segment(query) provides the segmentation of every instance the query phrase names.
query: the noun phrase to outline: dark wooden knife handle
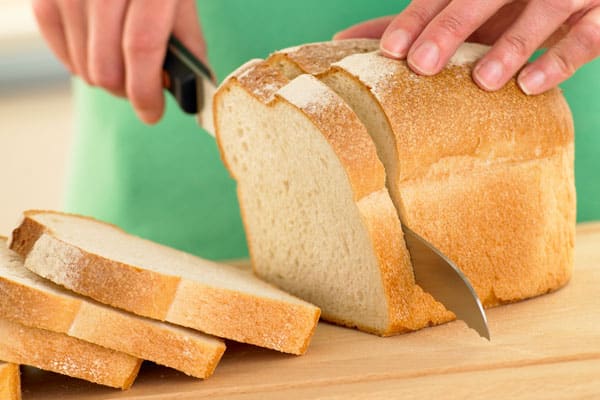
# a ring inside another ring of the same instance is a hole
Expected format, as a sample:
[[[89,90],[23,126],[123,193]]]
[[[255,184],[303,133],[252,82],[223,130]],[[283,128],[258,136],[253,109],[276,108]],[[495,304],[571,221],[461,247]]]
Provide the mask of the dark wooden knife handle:
[[[199,60],[177,39],[171,35],[167,48],[165,59],[163,65],[163,86],[173,95],[181,109],[186,113],[195,114],[199,111],[198,99],[200,98],[198,90],[201,90],[202,85],[198,85],[198,74],[202,74],[212,80],[212,74],[209,69],[203,62]]]

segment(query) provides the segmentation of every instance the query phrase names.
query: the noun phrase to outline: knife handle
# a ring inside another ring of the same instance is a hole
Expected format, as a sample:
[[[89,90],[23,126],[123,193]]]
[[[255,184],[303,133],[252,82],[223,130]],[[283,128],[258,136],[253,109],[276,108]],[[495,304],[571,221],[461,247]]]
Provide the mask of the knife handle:
[[[202,90],[202,86],[199,82],[198,74],[203,74],[211,80],[213,80],[210,70],[203,62],[199,60],[177,39],[173,36],[171,36],[168,43],[165,59],[163,65],[163,85],[174,97],[181,109],[185,112],[191,114],[197,114],[201,105],[198,104],[199,95],[198,90]]]

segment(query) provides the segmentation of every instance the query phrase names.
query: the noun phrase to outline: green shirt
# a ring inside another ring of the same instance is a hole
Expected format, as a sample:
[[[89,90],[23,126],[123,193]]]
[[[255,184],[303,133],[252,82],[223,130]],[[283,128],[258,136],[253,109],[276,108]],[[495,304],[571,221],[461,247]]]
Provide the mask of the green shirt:
[[[129,232],[212,259],[247,257],[247,249],[235,192],[235,184],[222,164],[214,139],[200,129],[192,117],[183,114],[168,95],[166,115],[158,125],[150,127],[139,122],[128,102],[76,81],[74,87],[76,110],[76,133],[66,204],[67,211],[85,214],[118,224]],[[299,2],[268,0],[198,0],[198,6],[209,50],[209,57],[218,77],[222,79],[235,68],[251,58],[263,58],[276,49],[302,43],[329,40],[335,32],[362,20],[399,12],[408,1],[327,0],[306,0]],[[600,169],[600,59],[584,67],[563,87],[575,118],[576,134],[576,181],[578,193],[578,217],[579,221],[600,219],[600,185],[597,175]]]

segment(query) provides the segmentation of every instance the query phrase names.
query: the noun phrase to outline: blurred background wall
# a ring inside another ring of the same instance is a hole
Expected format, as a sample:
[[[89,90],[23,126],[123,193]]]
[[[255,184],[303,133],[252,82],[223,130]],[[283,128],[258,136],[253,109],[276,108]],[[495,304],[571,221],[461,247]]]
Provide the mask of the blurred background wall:
[[[0,166],[0,235],[7,235],[16,222],[21,211],[30,208],[61,209],[62,197],[72,129],[72,113],[69,78],[65,69],[57,62],[39,34],[28,0],[0,0]]]

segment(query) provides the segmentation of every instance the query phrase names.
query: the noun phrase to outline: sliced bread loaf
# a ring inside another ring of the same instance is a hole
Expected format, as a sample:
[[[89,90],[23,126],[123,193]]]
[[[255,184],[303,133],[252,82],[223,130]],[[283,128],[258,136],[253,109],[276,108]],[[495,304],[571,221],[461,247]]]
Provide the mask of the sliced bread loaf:
[[[196,331],[133,315],[101,304],[68,291],[42,278],[26,269],[21,256],[7,248],[6,243],[0,240],[0,317],[29,326],[66,334],[102,346],[177,369],[189,375],[204,379],[211,375],[225,350],[225,345],[222,341]]]
[[[338,199],[352,197],[339,188],[352,187],[358,178],[374,192],[380,175],[368,167],[366,151],[349,139],[361,124],[347,122],[360,120],[370,135],[387,174],[386,184],[401,219],[452,258],[471,280],[486,307],[519,300],[554,290],[568,282],[572,268],[575,218],[575,201],[573,181],[573,128],[569,110],[558,89],[532,98],[521,93],[513,80],[502,90],[493,94],[482,91],[470,79],[471,70],[486,47],[468,44],[460,48],[447,68],[435,78],[415,75],[403,61],[390,60],[366,49],[378,47],[378,41],[352,40],[309,44],[279,51],[262,63],[254,61],[243,66],[223,84],[215,102],[217,131],[222,155],[236,181],[254,267],[258,275],[321,306],[326,319],[341,321],[327,304],[347,301],[347,309],[356,309],[351,321],[364,319],[357,310],[364,309],[363,295],[355,295],[356,279],[373,282],[363,275],[363,260],[355,256],[346,259],[345,248],[352,247],[342,233],[349,221],[369,221],[371,217],[361,210],[359,219],[346,211],[353,208]],[[397,253],[391,264],[407,269],[402,277],[386,275],[393,287],[414,285],[404,244],[389,218],[381,218],[373,235],[379,247],[374,254]],[[385,287],[387,304],[402,303],[407,321],[413,314],[419,323],[405,325],[415,329],[426,325],[424,315],[439,315],[432,322],[448,319],[437,312],[434,304],[407,296],[408,290],[395,292]],[[311,167],[314,160],[329,159],[314,149],[315,128],[321,131],[351,183],[333,179],[330,166]],[[302,74],[313,74],[335,92],[354,113],[329,105],[333,96]],[[296,123],[282,103],[297,107],[307,124]],[[405,329],[365,329],[388,334]],[[311,203],[305,199],[315,193],[327,193]],[[379,204],[374,207],[382,217],[386,208]],[[307,229],[309,217],[319,229]],[[336,128],[346,134],[335,136]],[[354,170],[364,170],[361,178]]]
[[[332,90],[311,75],[302,75],[290,81],[287,77],[293,75],[293,69],[286,70],[276,63],[255,61],[243,66],[226,80],[215,96],[215,123],[218,143],[225,163],[238,184],[238,192],[254,270],[261,277],[321,307],[324,319],[384,335],[415,329],[449,320],[453,316],[415,284],[398,217],[385,186],[385,173],[371,138],[355,114]],[[352,51],[352,46],[345,46],[344,55]],[[356,47],[360,52],[364,47],[360,43]]]
[[[15,364],[0,362],[0,399],[5,400],[21,400],[21,393],[20,376],[19,365]]]
[[[575,199],[573,161],[573,125],[568,105],[557,88],[538,96],[526,96],[512,79],[502,90],[491,93],[479,89],[470,77],[474,64],[487,50],[486,46],[465,43],[457,52],[443,71],[432,78],[414,74],[404,62],[388,59],[376,53],[351,55],[339,62],[319,77],[343,98],[359,116],[373,138],[387,173],[387,185],[402,221],[426,238],[453,260],[467,275],[486,307],[536,296],[561,287],[570,278],[573,261],[575,226]]]
[[[127,389],[132,385],[137,375],[142,361],[134,357],[71,337],[60,333],[29,327],[4,319],[0,317],[0,359],[11,363],[27,365],[69,376],[116,388]]]
[[[254,277],[250,271],[208,261],[128,234],[114,226],[85,217],[45,211],[30,211],[25,213],[21,225],[14,230],[9,247],[23,256],[25,267],[37,274],[78,293],[88,296],[100,302],[148,317],[192,328],[217,336],[295,354],[303,354],[307,348],[319,318],[319,309],[280,290]]]

